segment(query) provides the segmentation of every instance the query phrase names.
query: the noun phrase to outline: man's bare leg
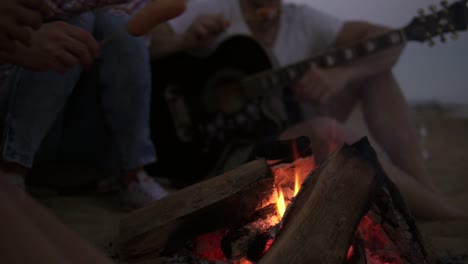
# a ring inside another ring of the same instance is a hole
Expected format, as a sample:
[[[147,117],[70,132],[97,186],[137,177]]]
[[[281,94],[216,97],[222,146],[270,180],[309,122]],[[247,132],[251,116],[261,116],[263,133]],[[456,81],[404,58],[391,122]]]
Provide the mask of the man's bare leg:
[[[371,134],[382,147],[392,162],[407,174],[431,190],[435,190],[432,179],[429,176],[423,158],[414,117],[403,95],[395,78],[391,72],[372,77],[361,83],[361,100],[364,117]]]
[[[384,156],[378,156],[379,160],[388,176],[396,185],[414,216],[419,219],[428,220],[468,220],[468,214],[455,206],[448,200],[441,195],[432,191],[421,183],[396,166]],[[332,119],[326,118],[317,118],[317,119],[304,122],[285,131],[280,137],[280,139],[287,139],[296,138],[300,136],[308,136],[311,141],[312,152],[319,154],[318,161],[330,154],[344,143],[351,144],[360,139],[348,131],[345,131],[342,126]]]
[[[371,135],[383,149],[393,163],[410,176],[430,189],[434,191],[435,187],[427,172],[419,143],[419,139],[412,113],[392,72],[385,72],[362,81],[354,83],[345,88],[343,92],[325,105],[318,105],[317,110],[320,114],[334,118],[340,122],[344,123],[359,102],[361,105],[365,121]]]

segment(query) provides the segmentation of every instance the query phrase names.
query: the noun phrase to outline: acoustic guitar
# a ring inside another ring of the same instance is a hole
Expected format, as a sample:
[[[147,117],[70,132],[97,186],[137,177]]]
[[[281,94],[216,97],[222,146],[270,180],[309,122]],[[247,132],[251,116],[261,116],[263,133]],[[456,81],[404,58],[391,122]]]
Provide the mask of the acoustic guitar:
[[[239,144],[252,145],[276,137],[281,130],[302,118],[289,88],[293,84],[297,81],[312,67],[330,68],[362,58],[410,41],[427,42],[434,46],[433,36],[437,36],[445,43],[447,33],[452,33],[456,39],[458,31],[466,31],[468,23],[468,1],[464,0],[450,4],[443,2],[440,10],[431,5],[431,14],[425,15],[422,8],[419,15],[404,27],[349,46],[327,50],[313,57],[285,67],[278,67],[266,49],[253,38],[243,35],[232,36],[224,41],[208,56],[197,56],[186,52],[153,61],[153,90],[151,119],[152,135],[158,154],[158,168],[163,170],[168,177],[198,178],[206,175],[211,171]],[[286,109],[286,117],[270,104],[279,88],[283,90],[280,102]]]

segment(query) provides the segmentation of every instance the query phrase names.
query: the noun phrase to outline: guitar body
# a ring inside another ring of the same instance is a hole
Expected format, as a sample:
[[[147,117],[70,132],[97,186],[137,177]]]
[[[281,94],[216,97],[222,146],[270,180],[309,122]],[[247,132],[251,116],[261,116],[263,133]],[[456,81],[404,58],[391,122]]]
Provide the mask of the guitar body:
[[[278,132],[281,125],[273,118],[264,116],[266,107],[261,100],[249,100],[244,97],[244,92],[238,81],[243,78],[259,72],[272,69],[274,64],[269,55],[262,46],[253,39],[247,36],[238,35],[230,38],[220,44],[215,51],[207,56],[197,56],[187,53],[180,53],[152,62],[153,87],[151,117],[151,135],[157,151],[158,162],[149,169],[160,175],[165,175],[173,179],[179,178],[189,184],[207,175],[219,160],[221,155],[226,152],[227,146],[236,140],[253,142],[275,136]]]

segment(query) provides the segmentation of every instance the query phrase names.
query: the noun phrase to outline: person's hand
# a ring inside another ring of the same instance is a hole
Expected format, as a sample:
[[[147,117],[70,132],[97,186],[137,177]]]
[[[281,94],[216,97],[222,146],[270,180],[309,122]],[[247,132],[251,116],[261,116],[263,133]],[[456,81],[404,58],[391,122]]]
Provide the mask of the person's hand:
[[[85,68],[90,66],[98,55],[99,51],[99,44],[90,33],[81,28],[71,25],[61,21],[58,21],[44,24],[41,28],[32,34],[32,45],[29,47],[19,45],[15,52],[10,57],[11,62],[29,69],[41,71],[46,70],[54,70],[61,73],[79,64]],[[7,57],[9,54],[2,54]]]
[[[347,71],[342,68],[336,67],[338,68],[325,69],[311,68],[304,76],[292,89],[297,97],[315,104],[325,104],[329,102],[331,98],[339,94],[349,82],[349,75]]]
[[[31,42],[31,29],[37,30],[42,25],[43,19],[52,14],[45,0],[0,0],[0,49],[8,52],[13,51],[16,47],[16,40],[26,46],[30,46]]]
[[[196,49],[203,48],[210,44],[212,41],[229,27],[230,23],[224,16],[220,15],[202,15],[195,19],[195,20],[189,28],[185,33],[183,38],[184,44],[188,49]]]

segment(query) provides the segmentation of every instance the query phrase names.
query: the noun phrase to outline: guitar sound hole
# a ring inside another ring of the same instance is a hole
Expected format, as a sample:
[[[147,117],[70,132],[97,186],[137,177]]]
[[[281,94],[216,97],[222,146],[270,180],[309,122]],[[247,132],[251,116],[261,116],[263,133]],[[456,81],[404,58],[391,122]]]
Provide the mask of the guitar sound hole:
[[[204,92],[204,104],[208,113],[223,113],[229,115],[231,115],[241,111],[245,106],[247,102],[245,92],[238,82],[242,75],[238,71],[223,70],[214,75],[207,83]]]

